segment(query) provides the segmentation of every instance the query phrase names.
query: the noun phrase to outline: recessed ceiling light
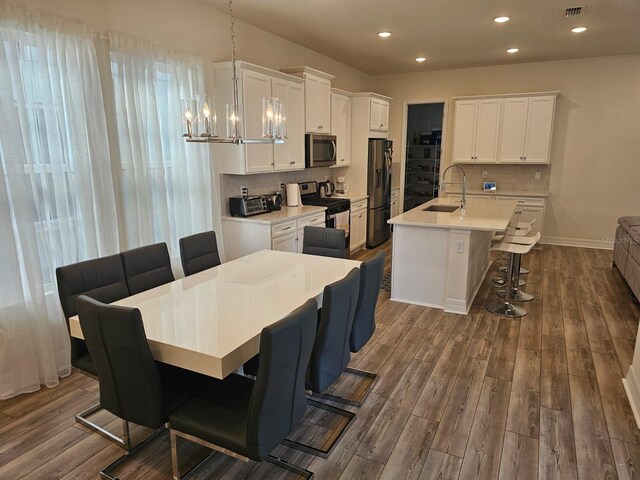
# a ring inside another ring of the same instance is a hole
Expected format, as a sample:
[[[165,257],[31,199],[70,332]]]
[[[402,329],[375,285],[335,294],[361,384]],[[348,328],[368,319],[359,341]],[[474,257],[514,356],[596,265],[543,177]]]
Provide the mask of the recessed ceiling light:
[[[415,58],[415,61],[418,62],[422,62],[426,61],[426,58],[424,57],[419,57]]]
[[[510,17],[506,16],[501,16],[494,18],[494,22],[499,23],[504,23],[510,20]]]
[[[507,53],[513,54],[518,52],[519,50],[519,48],[509,48],[508,50],[507,48]]]
[[[383,31],[378,33],[378,36],[382,38],[386,38],[391,36],[391,32]]]
[[[587,29],[588,28],[583,26],[581,27],[576,27],[571,30],[574,33],[581,33],[586,31]]]

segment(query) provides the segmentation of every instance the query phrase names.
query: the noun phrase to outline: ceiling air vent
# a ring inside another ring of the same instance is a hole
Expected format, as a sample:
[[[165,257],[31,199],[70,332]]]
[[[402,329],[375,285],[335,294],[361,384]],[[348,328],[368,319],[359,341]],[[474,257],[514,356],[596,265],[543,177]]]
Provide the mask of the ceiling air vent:
[[[584,13],[586,7],[584,6],[578,6],[574,7],[568,7],[564,9],[565,16],[568,18],[574,17],[580,15]]]

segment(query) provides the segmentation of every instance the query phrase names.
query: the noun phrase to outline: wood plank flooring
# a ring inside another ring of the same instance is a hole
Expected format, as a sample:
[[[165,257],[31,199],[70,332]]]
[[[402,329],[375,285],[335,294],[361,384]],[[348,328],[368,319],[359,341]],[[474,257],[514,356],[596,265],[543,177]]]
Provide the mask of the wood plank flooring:
[[[640,307],[630,295],[617,270],[611,266],[612,252],[564,247],[546,246],[529,254],[522,262],[532,269],[525,289],[536,295],[536,300],[524,305],[530,314],[519,320],[494,317],[483,308],[487,298],[494,297],[488,281],[482,286],[469,316],[447,314],[434,309],[391,302],[389,292],[381,292],[377,310],[377,331],[372,341],[352,359],[352,366],[380,374],[362,408],[349,407],[358,415],[328,460],[279,446],[275,452],[287,460],[314,471],[318,480],[386,479],[558,479],[585,480],[638,478],[640,471],[640,435],[621,383],[631,361],[640,314]],[[98,478],[98,471],[123,454],[119,448],[75,422],[72,415],[98,401],[98,383],[76,372],[62,381],[58,387],[0,402],[0,479],[58,479]],[[240,462],[218,453],[205,464],[196,478],[219,479],[283,479],[295,476],[268,463]],[[171,479],[169,440],[166,433],[118,472],[124,479]],[[320,444],[333,437],[340,421],[322,411],[310,409],[292,438]],[[361,379],[347,373],[331,388],[340,395],[359,391]],[[184,464],[195,463],[207,452],[185,442],[180,448]],[[100,412],[94,417],[117,433],[121,423],[107,412]],[[377,252],[372,250],[357,253],[354,258],[367,259]],[[390,244],[383,247],[387,254],[386,271],[390,269]],[[133,436],[143,438],[146,429],[136,427]]]

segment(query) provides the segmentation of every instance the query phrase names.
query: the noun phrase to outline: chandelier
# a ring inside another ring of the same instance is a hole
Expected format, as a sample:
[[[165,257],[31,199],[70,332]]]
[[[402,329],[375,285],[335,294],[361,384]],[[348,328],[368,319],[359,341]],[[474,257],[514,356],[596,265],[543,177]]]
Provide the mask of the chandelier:
[[[286,126],[286,111],[285,104],[279,101],[278,97],[263,97],[262,106],[262,138],[254,139],[244,139],[241,133],[241,117],[239,111],[239,104],[238,81],[236,64],[235,19],[233,12],[232,0],[229,0],[229,12],[231,20],[230,32],[232,65],[232,104],[226,104],[225,114],[226,126],[226,137],[220,137],[218,133],[215,98],[205,94],[194,99],[182,100],[182,113],[183,135],[187,142],[211,143],[250,144],[264,144],[283,143],[287,137]]]

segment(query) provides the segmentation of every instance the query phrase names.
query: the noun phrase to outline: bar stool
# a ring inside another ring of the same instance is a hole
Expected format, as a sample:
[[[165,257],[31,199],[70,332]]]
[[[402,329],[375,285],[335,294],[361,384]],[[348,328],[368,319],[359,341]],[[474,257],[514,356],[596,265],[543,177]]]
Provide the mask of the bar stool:
[[[507,272],[505,294],[503,302],[486,304],[487,310],[497,315],[513,318],[519,318],[526,315],[527,311],[523,308],[512,304],[511,301],[518,301],[512,297],[514,286],[514,280],[516,281],[515,285],[517,285],[519,274],[514,276],[514,272],[519,271],[519,262],[521,255],[528,253],[536,242],[530,245],[525,245],[517,243],[511,243],[507,241],[502,241],[501,243],[492,247],[490,250],[506,252],[510,254],[510,259]],[[539,233],[534,238],[539,239]]]
[[[510,294],[511,300],[521,302],[534,300],[535,296],[523,291],[520,289],[519,278],[522,273],[522,267],[520,267],[521,260],[521,256],[517,254],[515,261],[513,273],[514,277],[511,295]],[[540,240],[540,233],[538,233],[534,236],[524,237],[515,237],[505,236],[504,241],[510,243],[529,246],[531,248]],[[506,289],[502,289],[497,292],[498,297],[504,298],[506,294]],[[529,269],[526,269],[528,274]]]

